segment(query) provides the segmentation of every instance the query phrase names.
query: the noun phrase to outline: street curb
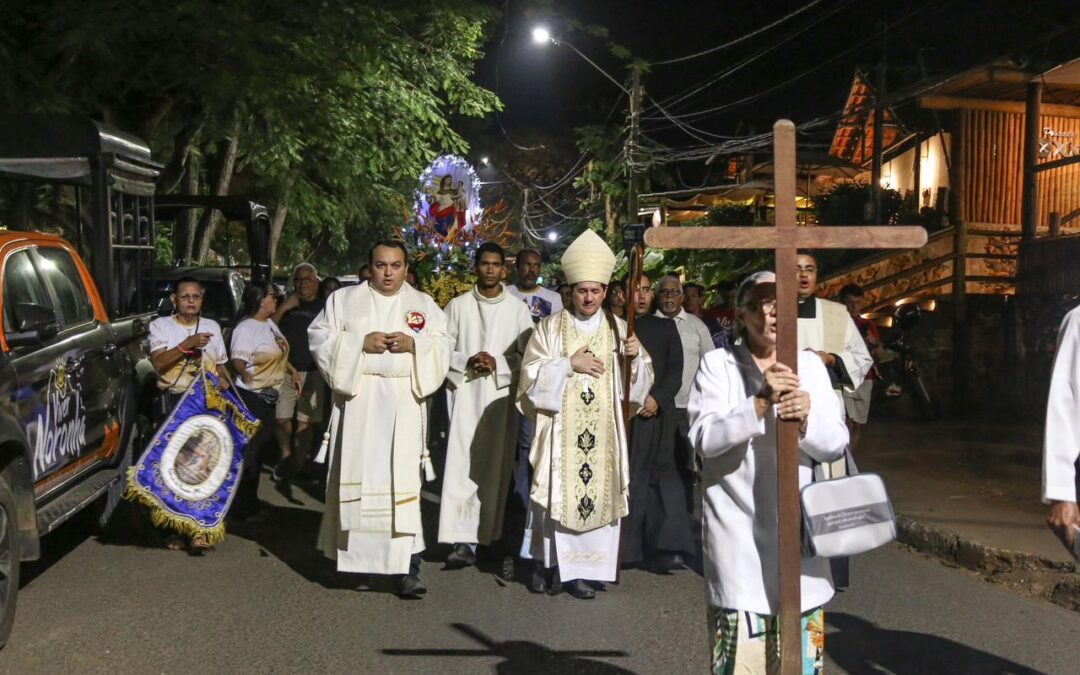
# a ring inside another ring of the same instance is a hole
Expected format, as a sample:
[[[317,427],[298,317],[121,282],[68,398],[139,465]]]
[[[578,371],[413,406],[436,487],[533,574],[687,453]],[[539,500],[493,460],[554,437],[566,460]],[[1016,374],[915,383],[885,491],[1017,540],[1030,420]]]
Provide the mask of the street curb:
[[[898,540],[916,551],[935,557],[945,563],[965,568],[993,583],[1004,585],[1033,597],[1040,597],[1073,611],[1080,611],[1080,575],[1075,564],[1055,561],[1033,554],[989,547],[946,530],[921,524],[909,517],[901,515],[897,517]]]

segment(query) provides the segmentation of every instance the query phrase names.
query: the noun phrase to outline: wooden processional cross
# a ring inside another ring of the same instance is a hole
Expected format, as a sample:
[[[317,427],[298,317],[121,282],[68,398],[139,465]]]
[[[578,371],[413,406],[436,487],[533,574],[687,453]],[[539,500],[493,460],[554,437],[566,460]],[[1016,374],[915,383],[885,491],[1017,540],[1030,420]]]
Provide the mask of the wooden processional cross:
[[[659,248],[725,249],[772,249],[775,253],[777,312],[777,360],[797,370],[797,249],[897,249],[922,247],[927,241],[926,231],[920,226],[872,226],[798,227],[796,220],[796,172],[795,127],[791,120],[778,120],[774,126],[775,227],[654,227],[645,229],[646,245]],[[798,434],[798,425],[793,422],[779,422],[777,433],[779,541],[779,578],[781,610],[781,673],[785,675],[802,673],[800,580],[801,570]]]

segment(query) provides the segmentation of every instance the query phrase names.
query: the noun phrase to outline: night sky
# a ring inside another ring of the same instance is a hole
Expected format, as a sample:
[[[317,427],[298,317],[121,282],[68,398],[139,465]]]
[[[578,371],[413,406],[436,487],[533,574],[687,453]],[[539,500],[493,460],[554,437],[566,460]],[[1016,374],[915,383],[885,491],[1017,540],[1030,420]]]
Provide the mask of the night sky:
[[[855,69],[860,67],[874,76],[882,53],[881,24],[888,23],[889,89],[920,80],[919,51],[932,78],[1008,55],[1054,63],[1080,56],[1080,6],[1072,0],[947,0],[940,2],[853,0],[823,0],[792,19],[731,48],[677,64],[653,66],[642,80],[650,98],[662,103],[748,59],[754,59],[687,100],[665,108],[676,116],[726,105],[777,86],[820,65],[817,70],[775,92],[719,112],[682,119],[699,130],[716,134],[745,133],[750,125],[762,131],[781,115],[799,121],[836,112],[843,104]],[[482,84],[496,90],[507,107],[500,120],[511,137],[535,130],[554,135],[569,134],[573,126],[602,122],[617,101],[618,89],[565,46],[537,46],[529,39],[532,27],[541,22],[562,35],[618,79],[625,79],[626,65],[608,53],[603,40],[567,26],[568,21],[607,26],[612,40],[628,48],[634,56],[651,62],[684,56],[741,37],[809,4],[811,0],[742,0],[645,2],[641,0],[592,0],[537,7],[518,0],[499,3],[505,14],[476,77]],[[644,131],[660,142],[676,146],[702,144],[677,128],[646,101]],[[623,119],[626,104],[624,99],[612,119]],[[826,142],[828,134],[802,141]]]

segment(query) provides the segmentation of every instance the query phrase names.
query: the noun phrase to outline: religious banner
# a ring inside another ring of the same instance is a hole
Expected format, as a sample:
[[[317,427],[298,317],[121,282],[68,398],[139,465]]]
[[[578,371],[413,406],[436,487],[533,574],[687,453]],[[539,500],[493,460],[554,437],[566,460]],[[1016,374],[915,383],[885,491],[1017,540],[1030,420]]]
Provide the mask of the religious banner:
[[[231,389],[219,390],[217,377],[204,371],[196,378],[157,432],[138,462],[129,471],[126,498],[146,505],[150,509],[153,525],[168,527],[188,536],[204,535],[212,546],[225,537],[224,521],[240,479],[244,447],[261,425]]]

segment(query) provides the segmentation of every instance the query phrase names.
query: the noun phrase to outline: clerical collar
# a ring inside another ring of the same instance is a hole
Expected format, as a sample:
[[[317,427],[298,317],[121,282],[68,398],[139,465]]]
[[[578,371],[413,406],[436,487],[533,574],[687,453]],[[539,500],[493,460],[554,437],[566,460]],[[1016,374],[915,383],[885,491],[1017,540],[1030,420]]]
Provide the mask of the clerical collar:
[[[603,316],[603,310],[601,309],[590,317],[584,318],[579,317],[575,311],[570,310],[570,314],[581,330],[592,331],[598,328]]]
[[[500,291],[498,295],[492,298],[486,297],[479,292],[478,286],[474,284],[471,290],[473,297],[479,302],[490,304],[496,304],[501,302],[505,299],[506,295],[505,289],[500,282],[499,287]]]
[[[797,319],[812,319],[816,318],[816,299],[813,295],[809,297],[798,301]]]
[[[369,284],[368,286],[372,294],[375,296],[387,299],[390,299],[400,295],[408,284],[407,282],[403,282],[399,288],[394,294],[390,295],[386,295],[378,291],[373,285]]]

